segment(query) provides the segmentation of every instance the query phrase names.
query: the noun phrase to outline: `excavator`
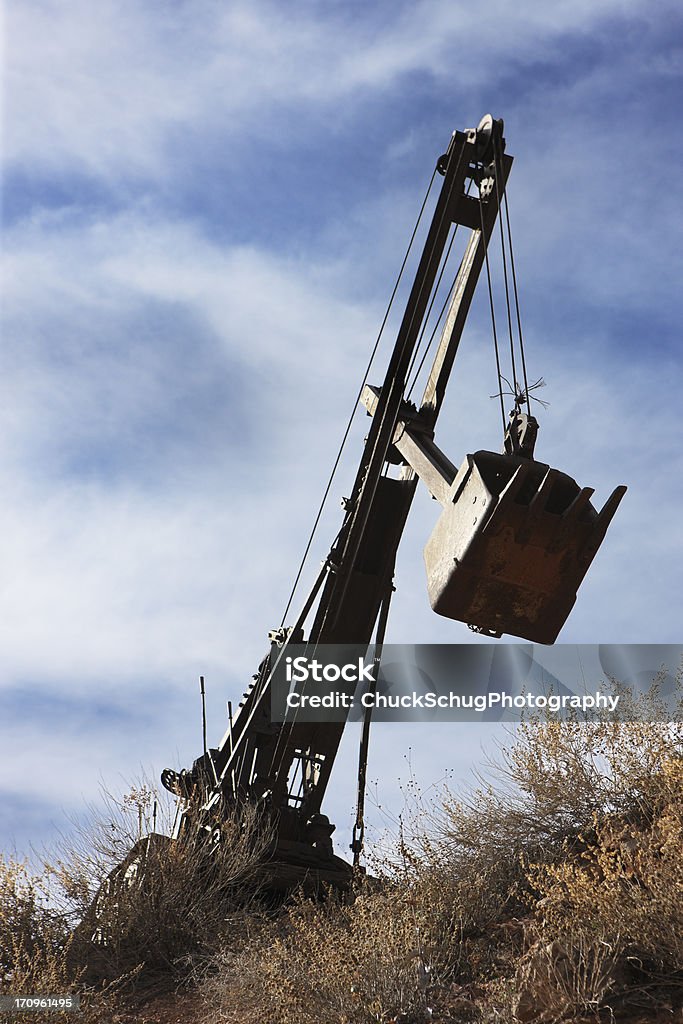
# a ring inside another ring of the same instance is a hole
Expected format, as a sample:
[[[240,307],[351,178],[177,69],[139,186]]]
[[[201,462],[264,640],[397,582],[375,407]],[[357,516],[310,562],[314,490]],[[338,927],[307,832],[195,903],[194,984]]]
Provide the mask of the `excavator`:
[[[554,643],[576,600],[577,592],[627,488],[619,485],[599,512],[590,501],[594,490],[534,457],[538,423],[531,411],[532,390],[526,369],[506,187],[514,158],[507,154],[502,121],[486,114],[476,128],[453,133],[446,151],[437,159],[430,187],[438,186],[422,248],[383,381],[379,386],[362,381],[358,405],[371,418],[350,496],[342,500],[343,521],[296,620],[269,632],[269,648],[233,717],[231,704],[227,731],[216,748],[205,749],[190,769],[163,771],[162,784],[179,799],[175,839],[199,828],[209,841],[220,842],[220,822],[237,808],[251,802],[263,808],[274,834],[268,869],[272,887],[283,891],[301,883],[347,885],[353,866],[333,851],[334,826],[321,808],[346,721],[272,721],[271,702],[273,673],[290,649],[349,644],[361,649],[383,644],[398,549],[419,481],[442,508],[424,550],[428,595],[433,611],[492,639],[508,634],[541,644]],[[436,444],[435,430],[481,269],[486,268],[499,387],[503,437],[501,451],[476,451],[455,464]],[[497,224],[500,237],[511,362],[513,408],[506,416],[499,340],[494,311],[490,245]],[[457,230],[469,232],[431,340],[440,333],[419,405],[410,400],[409,381],[425,364],[427,330]],[[363,848],[363,805],[370,721],[366,713],[362,731],[357,814],[351,847],[356,865]]]

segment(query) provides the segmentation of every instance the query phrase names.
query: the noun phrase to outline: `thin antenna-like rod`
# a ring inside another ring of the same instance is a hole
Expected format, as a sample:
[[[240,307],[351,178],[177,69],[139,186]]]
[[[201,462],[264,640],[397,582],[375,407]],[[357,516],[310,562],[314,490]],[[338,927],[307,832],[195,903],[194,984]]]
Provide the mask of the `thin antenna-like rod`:
[[[200,689],[202,708],[202,725],[203,747],[203,752],[205,759],[207,754],[207,729],[206,716],[205,693],[205,683],[204,676],[200,676]]]
[[[218,782],[215,763],[212,756],[208,758],[207,743],[207,730],[206,715],[205,692],[205,683],[204,676],[200,676],[200,689],[202,708],[202,729],[203,751],[204,766],[210,765],[211,773],[211,778],[215,786]]]
[[[229,745],[230,757],[233,753],[233,721],[232,702],[228,699],[227,704],[229,727]]]

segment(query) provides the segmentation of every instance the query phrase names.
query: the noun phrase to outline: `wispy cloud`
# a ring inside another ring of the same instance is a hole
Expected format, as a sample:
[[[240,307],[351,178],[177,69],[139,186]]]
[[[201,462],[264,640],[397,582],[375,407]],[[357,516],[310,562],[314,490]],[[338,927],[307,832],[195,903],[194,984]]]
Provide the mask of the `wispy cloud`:
[[[511,64],[556,60],[566,34],[587,38],[609,20],[635,16],[648,21],[647,8],[635,1],[611,0],[511,7],[502,1],[488,7],[486,17],[473,18],[471,8],[432,0],[362,11],[342,5],[284,7],[266,0],[222,6],[203,0],[177,4],[165,12],[132,1],[91,4],[78,0],[66,6],[55,2],[14,4],[7,13],[10,50],[8,139],[10,159],[53,168],[76,165],[93,174],[132,176],[161,173],[170,145],[181,145],[184,132],[192,142],[200,133],[221,131],[230,141],[242,134],[260,137],[275,130],[284,111],[337,108],[335,118],[347,118],[343,106],[378,92],[398,92],[409,75],[422,75],[436,83],[469,88],[493,81]]]
[[[449,132],[490,109],[506,117],[509,148],[516,155],[511,202],[530,366],[549,381],[538,454],[605,496],[615,484],[629,483],[627,496],[562,637],[570,641],[678,641],[681,478],[677,384],[680,374],[677,286],[680,258],[669,169],[677,160],[675,10],[614,1],[511,6],[500,2],[481,12],[436,0],[377,7],[184,2],[159,10],[132,2],[29,2],[9,9],[4,128],[5,280],[0,418],[1,674],[5,760],[14,767],[10,791],[25,794],[31,827],[43,804],[77,800],[89,769],[110,773],[192,757],[196,730],[186,725],[197,674],[209,676],[215,737],[223,731],[223,698],[235,696],[263,653],[267,630],[278,622],[426,180]],[[485,301],[476,303],[437,439],[452,458],[499,442],[490,334]],[[420,496],[401,551],[391,638],[417,642],[470,640],[466,627],[433,616],[425,599],[421,550],[435,520],[435,504]],[[308,572],[326,552],[365,429],[360,416]],[[68,746],[51,737],[51,720],[67,723]],[[41,769],[33,773],[33,750],[41,748]]]

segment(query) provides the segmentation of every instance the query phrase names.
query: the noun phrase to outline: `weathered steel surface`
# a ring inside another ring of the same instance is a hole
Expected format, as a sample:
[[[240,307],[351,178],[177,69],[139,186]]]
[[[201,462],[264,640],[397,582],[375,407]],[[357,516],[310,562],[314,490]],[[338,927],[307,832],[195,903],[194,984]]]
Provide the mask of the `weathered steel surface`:
[[[603,539],[608,526],[627,488],[618,486],[599,513],[590,502],[592,488],[581,488],[570,476],[531,460],[481,451],[466,457],[453,483],[443,511],[424,549],[430,603],[436,613],[465,622],[490,635],[509,633],[536,642],[552,644],[575,603],[577,590]]]

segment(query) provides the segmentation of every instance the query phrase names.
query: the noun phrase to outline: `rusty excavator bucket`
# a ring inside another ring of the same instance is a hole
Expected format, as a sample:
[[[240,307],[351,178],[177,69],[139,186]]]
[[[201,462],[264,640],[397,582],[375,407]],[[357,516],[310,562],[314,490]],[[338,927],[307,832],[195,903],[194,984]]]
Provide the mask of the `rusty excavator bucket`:
[[[552,644],[574,605],[578,589],[627,488],[618,486],[599,513],[590,502],[593,488],[582,488],[569,476],[531,458],[481,451],[466,457],[442,502],[445,507],[424,549],[430,604],[438,614],[468,623],[474,630],[493,637],[508,633],[539,643]]]
[[[424,550],[430,604],[438,614],[467,623],[475,631],[497,638],[506,633],[539,643],[554,643],[576,600],[577,592],[627,488],[623,484],[615,489],[599,513],[591,503],[594,488],[581,488],[572,477],[533,459],[538,423],[531,415],[522,414],[517,404],[511,413],[502,454],[482,450],[467,456],[458,470],[435,443],[429,420],[406,405],[398,419],[393,442],[398,457],[407,464],[407,472],[417,474],[443,509]],[[366,385],[360,398],[370,414],[374,416],[380,390]]]

